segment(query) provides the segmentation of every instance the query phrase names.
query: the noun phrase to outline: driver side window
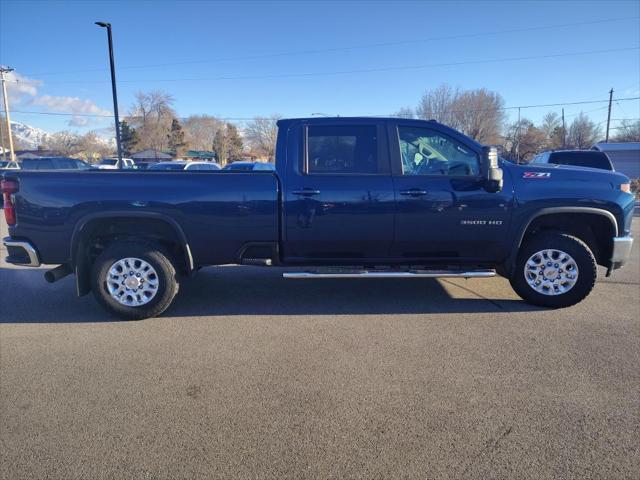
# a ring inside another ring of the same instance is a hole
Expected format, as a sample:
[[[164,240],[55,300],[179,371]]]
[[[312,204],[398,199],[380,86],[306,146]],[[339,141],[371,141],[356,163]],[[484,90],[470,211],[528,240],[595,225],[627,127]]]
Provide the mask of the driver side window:
[[[478,155],[459,142],[430,129],[410,126],[398,126],[398,132],[403,175],[437,175],[460,176],[477,176],[480,172],[480,164]]]

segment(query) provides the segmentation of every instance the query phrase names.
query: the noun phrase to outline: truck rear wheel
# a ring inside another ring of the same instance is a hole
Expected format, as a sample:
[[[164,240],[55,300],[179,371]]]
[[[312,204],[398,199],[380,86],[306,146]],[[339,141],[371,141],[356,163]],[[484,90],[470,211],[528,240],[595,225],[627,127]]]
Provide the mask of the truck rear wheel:
[[[517,294],[529,303],[545,307],[558,308],[569,307],[583,300],[591,291],[595,284],[597,273],[596,261],[593,254],[587,245],[579,239],[570,235],[557,232],[545,232],[536,235],[524,244],[519,251],[514,271],[510,280],[512,286]]]
[[[179,285],[176,279],[176,271],[169,255],[156,246],[142,242],[124,241],[112,244],[101,253],[93,264],[91,276],[92,288],[95,298],[106,310],[123,319],[141,319],[158,316],[168,308],[178,291]]]

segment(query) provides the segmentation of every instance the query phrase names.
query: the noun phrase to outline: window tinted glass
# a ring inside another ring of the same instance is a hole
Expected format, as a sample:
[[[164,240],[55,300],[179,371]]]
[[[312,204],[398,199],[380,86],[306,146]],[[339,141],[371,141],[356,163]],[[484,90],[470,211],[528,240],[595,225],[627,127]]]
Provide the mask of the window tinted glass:
[[[255,170],[266,171],[273,171],[274,169],[273,165],[269,163],[256,163],[255,168]]]
[[[226,169],[230,170],[239,171],[248,171],[252,170],[253,166],[251,164],[239,163],[234,163],[236,164],[231,164],[226,167]]]
[[[112,166],[116,165],[117,161],[117,159],[104,159],[101,161],[101,165],[105,165]]]
[[[530,163],[537,164],[546,163],[544,162],[545,158],[545,154],[538,154],[532,159]]]
[[[549,163],[567,165],[580,166],[603,169],[610,170],[612,169],[611,164],[607,156],[603,152],[591,151],[582,151],[578,152],[556,152],[552,153],[550,158]]]
[[[175,163],[177,164],[167,163],[157,163],[159,164],[150,165],[149,170],[182,170],[186,167],[185,166],[184,164]]]
[[[75,160],[69,159],[64,158],[54,159],[54,164],[55,168],[62,169],[72,169],[76,168]]]
[[[480,170],[478,155],[460,143],[450,138],[428,129],[419,127],[403,127],[398,128],[403,175],[433,175],[472,176],[479,175]]]
[[[348,126],[308,126],[307,148],[308,160],[307,173],[371,174],[382,173],[378,163],[377,146],[377,126]]]
[[[42,158],[34,159],[24,159],[21,164],[22,169],[28,170],[49,169],[53,169],[54,167],[51,159]]]

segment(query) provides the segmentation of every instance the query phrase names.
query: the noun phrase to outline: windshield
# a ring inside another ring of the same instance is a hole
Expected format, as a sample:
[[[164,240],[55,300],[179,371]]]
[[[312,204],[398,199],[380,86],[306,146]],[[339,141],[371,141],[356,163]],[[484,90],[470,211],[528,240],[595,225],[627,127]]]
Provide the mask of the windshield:
[[[117,159],[103,159],[100,163],[101,165],[114,166],[117,164]]]

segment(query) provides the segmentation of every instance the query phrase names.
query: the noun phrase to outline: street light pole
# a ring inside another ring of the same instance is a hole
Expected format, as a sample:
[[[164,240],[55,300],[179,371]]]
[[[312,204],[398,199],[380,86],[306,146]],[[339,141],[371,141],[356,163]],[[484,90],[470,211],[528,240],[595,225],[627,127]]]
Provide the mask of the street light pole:
[[[110,62],[111,79],[113,100],[114,107],[115,127],[117,150],[118,159],[117,166],[118,169],[122,169],[123,165],[122,156],[122,152],[120,136],[120,127],[117,96],[116,86],[115,69],[112,36],[111,24],[106,22],[95,22],[96,25],[107,29],[108,43]]]

